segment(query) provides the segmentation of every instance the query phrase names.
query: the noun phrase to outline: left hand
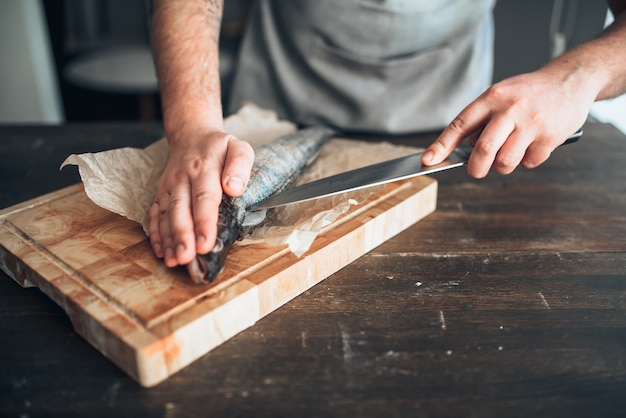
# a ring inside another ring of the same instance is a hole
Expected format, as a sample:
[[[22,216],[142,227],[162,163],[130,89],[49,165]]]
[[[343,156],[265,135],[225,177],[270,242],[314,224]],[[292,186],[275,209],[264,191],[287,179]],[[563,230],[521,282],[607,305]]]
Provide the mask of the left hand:
[[[217,236],[218,213],[223,191],[228,195],[233,197],[241,195],[246,187],[254,160],[254,151],[248,143],[221,131],[185,133],[176,131],[168,135],[170,149],[167,162],[159,182],[153,204],[149,213],[149,236],[155,255],[163,259],[168,267],[187,264],[198,254],[207,254],[213,247]]]
[[[481,178],[487,175],[491,167],[498,173],[509,174],[519,165],[528,168],[533,168],[541,164],[550,156],[551,152],[582,126],[597,94],[591,86],[577,82],[575,76],[559,70],[558,66],[545,68],[534,72],[511,77],[493,85],[462,111],[445,129],[432,145],[426,151],[422,160],[423,164],[432,165],[442,162],[466,137],[474,148],[468,163],[468,172],[472,177]]]

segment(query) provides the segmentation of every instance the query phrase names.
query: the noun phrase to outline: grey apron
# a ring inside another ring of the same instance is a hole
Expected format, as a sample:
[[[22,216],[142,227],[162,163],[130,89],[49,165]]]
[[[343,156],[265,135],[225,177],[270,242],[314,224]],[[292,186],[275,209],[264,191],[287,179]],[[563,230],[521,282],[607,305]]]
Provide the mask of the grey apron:
[[[493,56],[493,25],[492,12],[494,0],[259,0],[251,12],[250,21],[242,45],[227,113],[235,112],[244,101],[251,101],[260,106],[276,110],[281,117],[305,125],[322,123],[348,131],[364,131],[384,133],[402,133],[440,129],[452,120],[454,116],[488,87],[492,78]]]

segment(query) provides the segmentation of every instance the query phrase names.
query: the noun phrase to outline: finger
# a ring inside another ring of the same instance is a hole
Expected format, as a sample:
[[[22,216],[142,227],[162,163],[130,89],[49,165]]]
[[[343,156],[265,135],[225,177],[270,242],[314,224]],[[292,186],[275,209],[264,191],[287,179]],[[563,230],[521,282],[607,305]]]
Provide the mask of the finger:
[[[526,168],[531,169],[537,167],[548,159],[555,147],[550,146],[547,142],[541,141],[534,141],[528,148],[521,161],[521,165]]]
[[[508,119],[504,118],[492,119],[490,122],[483,130],[475,144],[468,163],[468,172],[472,177],[479,178],[485,177],[488,173],[496,157],[497,153],[513,131],[514,127]]]
[[[192,188],[191,207],[194,221],[193,226],[195,245],[195,251],[200,254],[206,254],[213,248],[217,233],[217,229],[219,206],[222,199],[222,192],[217,171],[213,171],[204,176],[200,176],[192,181],[191,188]]]
[[[154,228],[158,231],[154,233],[159,235],[161,242],[161,255],[166,265],[173,268],[176,264],[173,258],[175,245],[169,224],[169,193],[162,193],[160,199],[159,198],[158,210],[155,216],[156,218],[156,223]]]
[[[155,254],[159,258],[163,258],[164,254],[163,249],[163,244],[160,233],[159,228],[159,201],[155,200],[151,206],[149,212],[149,223],[148,234],[150,239],[151,245]]]
[[[159,231],[162,241],[162,251],[163,257],[165,264],[169,267],[173,267],[177,265],[175,254],[175,243],[174,238],[171,232],[168,210],[161,207],[160,212],[160,217],[158,225]]]
[[[564,137],[550,136],[551,137],[545,136],[537,138],[528,146],[521,163],[526,168],[534,168],[545,162],[556,148],[562,145],[570,139],[573,134]]]
[[[222,174],[222,178],[221,182],[223,190],[229,195],[234,197],[239,196],[243,193],[249,180],[252,166],[254,162],[254,152],[251,146],[246,142],[231,136],[228,143],[226,157]]]
[[[426,150],[422,158],[422,163],[426,165],[435,165],[441,162],[462,142],[464,138],[480,129],[489,115],[489,108],[481,101],[477,100],[466,108],[449,124],[435,141]]]
[[[516,129],[509,136],[498,152],[494,161],[493,166],[495,171],[501,174],[509,174],[515,170],[522,160],[528,147],[532,140],[522,130]]]
[[[178,265],[186,264],[192,260],[196,253],[194,232],[190,199],[190,188],[188,183],[184,182],[175,187],[170,194],[167,217],[162,220],[162,234],[165,230],[169,235],[169,240],[166,240],[165,257],[165,264],[171,267]]]

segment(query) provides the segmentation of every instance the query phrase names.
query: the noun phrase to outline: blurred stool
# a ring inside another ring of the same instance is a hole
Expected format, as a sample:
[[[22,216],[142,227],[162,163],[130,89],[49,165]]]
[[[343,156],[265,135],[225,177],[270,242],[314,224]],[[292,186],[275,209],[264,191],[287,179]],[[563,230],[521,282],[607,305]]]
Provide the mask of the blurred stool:
[[[139,99],[139,115],[142,120],[154,120],[158,116],[155,102],[158,91],[158,82],[150,46],[144,45],[128,45],[94,50],[76,57],[67,64],[64,69],[64,76],[67,81],[82,88],[99,92],[137,95]]]

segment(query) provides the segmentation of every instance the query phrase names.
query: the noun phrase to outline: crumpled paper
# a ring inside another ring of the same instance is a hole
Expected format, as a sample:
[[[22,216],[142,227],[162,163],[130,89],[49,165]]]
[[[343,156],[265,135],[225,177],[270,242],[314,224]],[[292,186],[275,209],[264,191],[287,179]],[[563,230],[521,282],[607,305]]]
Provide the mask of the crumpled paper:
[[[167,159],[168,149],[167,139],[163,138],[143,149],[126,147],[97,153],[72,154],[62,163],[61,168],[67,165],[77,165],[88,197],[97,205],[141,224],[146,234],[148,230],[148,212],[153,200],[159,179]],[[320,231],[333,222],[353,205],[363,202],[377,188],[370,188],[313,201],[276,208],[266,223],[256,229],[237,245],[247,245],[252,243],[263,242],[273,245],[287,244],[292,252],[298,256],[304,254]],[[386,142],[375,143],[335,138],[329,141],[323,148],[318,158],[303,174],[298,183],[304,183],[348,170],[418,152],[418,148],[393,145]],[[256,147],[297,129],[295,124],[277,118],[276,113],[248,103],[235,114],[225,120],[225,130]]]

